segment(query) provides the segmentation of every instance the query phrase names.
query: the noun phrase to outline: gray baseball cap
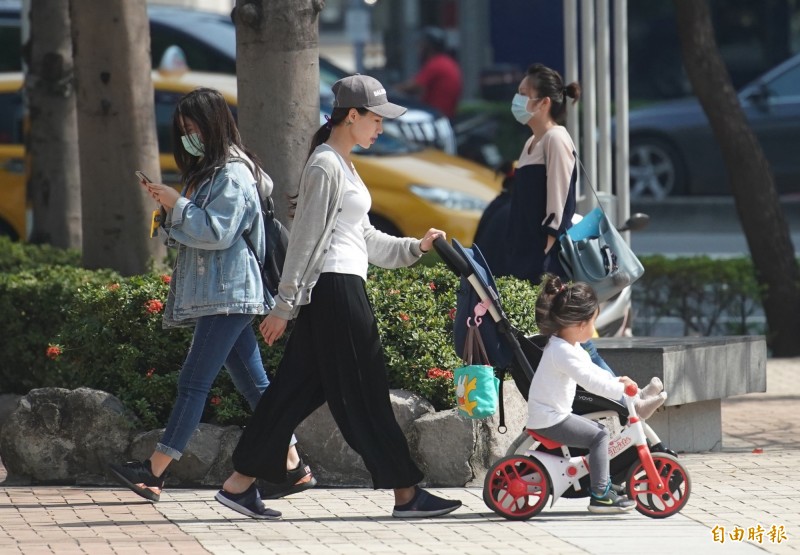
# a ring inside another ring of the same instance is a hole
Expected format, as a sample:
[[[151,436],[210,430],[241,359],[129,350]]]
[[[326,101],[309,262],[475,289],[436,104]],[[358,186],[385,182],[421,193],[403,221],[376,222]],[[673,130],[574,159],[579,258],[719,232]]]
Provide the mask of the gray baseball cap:
[[[335,96],[333,107],[356,108],[365,108],[372,112],[385,118],[394,119],[404,114],[408,109],[389,102],[387,96],[386,91],[379,81],[367,75],[356,74],[341,79],[333,84],[332,89]]]

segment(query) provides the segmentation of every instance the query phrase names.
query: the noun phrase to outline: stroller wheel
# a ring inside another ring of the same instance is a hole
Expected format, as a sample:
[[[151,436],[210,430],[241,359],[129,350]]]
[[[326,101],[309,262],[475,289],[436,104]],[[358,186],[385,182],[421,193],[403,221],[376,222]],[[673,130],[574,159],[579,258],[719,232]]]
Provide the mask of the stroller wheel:
[[[691,489],[691,481],[688,473],[675,456],[664,453],[651,453],[656,468],[660,476],[667,486],[667,491],[659,492],[652,489],[648,481],[645,469],[640,461],[635,462],[630,469],[627,480],[628,496],[635,501],[637,511],[651,518],[666,518],[680,511],[687,503]]]
[[[499,515],[511,520],[526,520],[538,514],[544,507],[550,495],[551,489],[547,472],[540,462],[534,458],[517,455],[513,455],[501,459],[494,464],[487,473],[484,484],[483,499],[487,506]]]

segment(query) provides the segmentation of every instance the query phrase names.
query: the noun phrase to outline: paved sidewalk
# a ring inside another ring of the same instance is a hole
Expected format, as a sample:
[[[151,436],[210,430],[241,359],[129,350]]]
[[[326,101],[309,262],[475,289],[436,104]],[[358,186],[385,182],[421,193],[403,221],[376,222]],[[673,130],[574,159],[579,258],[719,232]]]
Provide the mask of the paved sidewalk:
[[[433,491],[462,500],[465,506],[446,518],[405,521],[391,518],[391,493],[362,489],[317,489],[268,504],[284,512],[283,522],[262,522],[242,518],[213,500],[214,490],[167,490],[158,504],[151,504],[122,489],[36,486],[0,488],[0,554],[208,553],[407,554],[480,554],[543,551],[549,554],[609,553],[621,555],[639,553],[800,553],[800,424],[795,420],[800,403],[800,359],[768,361],[768,392],[730,399],[723,402],[723,452],[684,455],[680,458],[692,477],[692,494],[683,512],[664,520],[653,520],[636,513],[604,517],[587,513],[585,499],[562,499],[528,522],[510,522],[487,511],[478,488],[452,488]]]

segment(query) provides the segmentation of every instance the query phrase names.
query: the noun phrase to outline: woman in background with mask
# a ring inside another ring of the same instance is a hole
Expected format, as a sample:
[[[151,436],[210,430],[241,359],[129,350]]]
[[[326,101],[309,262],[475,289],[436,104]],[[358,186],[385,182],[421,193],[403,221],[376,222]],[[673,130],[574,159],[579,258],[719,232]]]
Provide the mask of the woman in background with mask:
[[[553,274],[565,282],[569,279],[558,258],[558,237],[571,227],[576,207],[576,184],[578,173],[578,164],[575,146],[565,127],[560,124],[564,121],[567,99],[571,98],[574,104],[580,97],[581,90],[577,81],[566,85],[558,72],[541,64],[534,64],[528,68],[512,101],[511,111],[517,121],[531,129],[532,135],[525,143],[516,166],[507,212],[495,214],[486,225],[492,229],[489,239],[497,244],[499,236],[504,239],[506,248],[492,253],[486,253],[486,258],[495,275],[511,275],[538,285],[544,274]],[[667,399],[661,381],[655,377],[652,382],[642,389],[636,401],[637,414],[645,420]],[[614,375],[614,373],[598,353],[593,341],[589,340],[582,344],[594,363]],[[492,244],[482,237],[476,237],[475,244]]]
[[[518,159],[515,173],[508,218],[508,251],[507,273],[538,285],[543,273],[552,273],[564,279],[566,276],[558,260],[556,244],[557,238],[570,227],[576,204],[577,159],[574,144],[565,127],[560,124],[564,118],[568,97],[576,101],[580,98],[580,86],[576,81],[565,86],[559,72],[539,64],[529,67],[512,102],[512,112],[516,120],[531,129],[532,135],[526,142]]]
[[[580,96],[580,87],[576,81],[565,87],[559,73],[538,63],[529,67],[512,101],[511,112],[519,123],[530,128],[532,135],[525,143],[513,173],[513,190],[504,197],[503,206],[495,207],[494,214],[484,213],[474,241],[481,249],[493,273],[498,276],[511,275],[538,284],[543,273],[548,272],[566,278],[557,258],[556,238],[570,226],[575,209],[576,195],[577,164],[574,145],[567,131],[562,125],[568,97],[575,102]]]
[[[261,261],[265,255],[265,235],[259,196],[264,198],[271,193],[273,183],[244,145],[224,96],[214,89],[199,88],[178,100],[173,119],[173,152],[182,177],[183,189],[181,193],[167,185],[141,181],[148,195],[160,204],[166,215],[160,233],[167,245],[178,250],[163,318],[163,327],[194,326],[193,339],[178,379],[178,396],[161,439],[148,460],[109,465],[116,480],[144,498],[158,502],[165,481],[167,465],[181,456],[200,420],[213,381],[224,365],[236,387],[253,410],[269,383],[263,365],[252,324],[255,315],[267,313],[275,302],[263,288],[258,260],[243,239],[246,235]],[[286,483],[265,485],[267,497],[275,498],[311,487],[316,483],[310,471],[299,458],[292,438],[288,454]]]

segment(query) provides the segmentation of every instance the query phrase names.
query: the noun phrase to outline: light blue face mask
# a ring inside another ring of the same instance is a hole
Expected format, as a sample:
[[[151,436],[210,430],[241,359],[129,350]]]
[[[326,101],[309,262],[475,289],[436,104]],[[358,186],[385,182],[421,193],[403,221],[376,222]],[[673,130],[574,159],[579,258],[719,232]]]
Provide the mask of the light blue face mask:
[[[516,93],[511,104],[511,111],[516,120],[523,125],[527,125],[530,119],[535,115],[537,111],[531,112],[533,113],[527,111],[527,104],[530,99],[527,96]]]
[[[181,135],[181,140],[184,148],[191,156],[203,156],[204,150],[204,146],[198,133],[193,133],[188,135]]]

